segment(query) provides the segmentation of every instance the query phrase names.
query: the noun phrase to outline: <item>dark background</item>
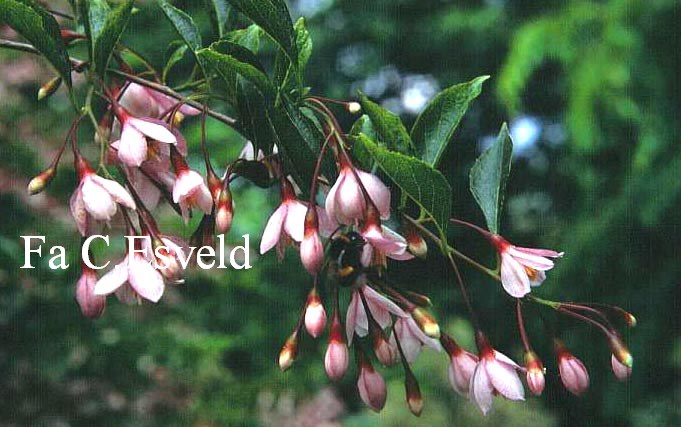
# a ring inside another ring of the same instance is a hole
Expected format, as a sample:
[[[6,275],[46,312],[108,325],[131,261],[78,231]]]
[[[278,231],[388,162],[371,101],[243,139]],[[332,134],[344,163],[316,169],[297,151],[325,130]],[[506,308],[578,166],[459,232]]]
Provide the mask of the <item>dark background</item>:
[[[547,1],[301,0],[289,2],[292,17],[305,16],[315,45],[306,78],[314,94],[351,100],[359,88],[409,123],[438,90],[486,73],[492,76],[468,112],[440,166],[452,185],[455,216],[480,223],[484,220],[468,191],[468,171],[477,155],[505,120],[509,122],[517,146],[501,230],[519,245],[563,249],[566,254],[535,294],[552,299],[614,303],[634,312],[640,324],[625,334],[635,360],[631,381],[619,384],[611,373],[609,348],[596,329],[560,319],[561,336],[590,369],[591,387],[580,399],[565,392],[556,375],[549,340],[538,316],[541,309],[528,309],[530,337],[548,368],[545,396],[516,404],[496,399],[493,413],[484,419],[471,403],[453,393],[446,380],[447,357],[426,352],[414,366],[427,404],[421,419],[408,415],[398,368],[384,371],[389,384],[388,404],[380,416],[367,411],[356,396],[354,369],[340,385],[330,385],[323,372],[324,341],[303,343],[298,361],[288,373],[281,373],[274,360],[296,320],[310,282],[293,251],[281,265],[272,254],[253,256],[251,271],[192,271],[183,286],[169,289],[160,304],[126,308],[111,297],[104,317],[94,322],[82,318],[73,299],[79,241],[66,204],[75,182],[68,156],[48,192],[30,198],[24,191],[28,180],[50,162],[73,116],[63,91],[41,103],[34,98],[39,87],[53,75],[44,61],[26,54],[0,51],[0,410],[0,425],[320,425],[323,418],[349,426],[446,425],[681,425],[679,306],[681,207],[681,152],[679,145],[681,98],[680,2],[672,0]],[[431,295],[441,326],[472,350],[471,328],[452,278],[432,246],[428,261],[413,261],[390,270],[400,285]],[[519,361],[522,357],[511,302],[496,284],[465,266],[463,272],[484,327],[498,348]],[[154,2],[141,2],[123,38],[161,67],[168,42],[177,38]],[[277,200],[277,193],[242,184],[235,188],[236,214],[231,238],[236,242],[247,232],[255,249],[262,229]],[[47,257],[33,270],[23,270],[23,244],[19,235],[47,235],[47,245],[66,245],[72,267],[65,271],[47,269]],[[237,134],[218,123],[209,122],[209,146],[219,166],[238,155],[242,143]],[[491,265],[493,257],[485,243],[472,232],[455,227],[449,235],[457,247]],[[201,2],[175,2],[191,13],[205,30],[204,41],[213,40]],[[199,121],[193,118],[183,125],[198,169],[202,167],[198,153]],[[162,215],[162,227],[188,238],[196,219],[186,228],[172,215]],[[83,129],[81,145],[95,151],[91,130]],[[113,238],[117,246],[107,253],[112,258],[122,250],[122,240]],[[272,49],[265,43],[262,58],[271,64]],[[68,7],[59,1],[50,3],[64,11]],[[15,37],[6,29],[0,29],[4,38]],[[352,117],[341,116],[347,127]]]

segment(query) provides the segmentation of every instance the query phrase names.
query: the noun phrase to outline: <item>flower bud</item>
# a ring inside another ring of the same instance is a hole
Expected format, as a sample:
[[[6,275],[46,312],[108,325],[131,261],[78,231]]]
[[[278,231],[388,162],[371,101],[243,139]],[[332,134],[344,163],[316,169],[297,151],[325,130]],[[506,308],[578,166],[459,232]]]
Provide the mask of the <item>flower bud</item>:
[[[37,100],[40,101],[49,96],[55,93],[62,84],[62,77],[56,77],[43,84],[40,88],[37,95]]]
[[[416,416],[420,416],[423,409],[423,401],[419,385],[416,379],[411,370],[407,369],[405,372],[405,383],[406,397],[407,403],[411,412]]]
[[[295,330],[287,340],[281,350],[279,354],[279,365],[281,370],[284,371],[288,370],[291,366],[296,358],[298,346],[298,330]]]
[[[358,390],[361,398],[364,403],[375,412],[380,412],[383,408],[385,404],[387,395],[387,391],[385,382],[382,376],[376,371],[368,360],[362,356],[360,363],[360,372],[357,384]]]
[[[609,338],[609,344],[613,355],[621,364],[630,369],[633,367],[633,358],[631,354],[622,340],[618,336],[613,334]]]
[[[307,297],[307,304],[305,314],[305,325],[306,329],[311,336],[315,338],[319,337],[323,331],[326,325],[327,319],[326,313],[316,289],[314,286]]]
[[[360,104],[357,102],[350,102],[346,104],[347,108],[347,111],[352,114],[356,114],[360,112],[362,108],[361,109],[361,104]]]
[[[83,316],[92,319],[99,318],[102,314],[105,308],[106,302],[106,296],[95,295],[94,290],[97,280],[96,274],[93,270],[83,263],[81,265],[81,275],[76,284],[75,297]]]
[[[305,218],[304,236],[300,246],[300,252],[301,260],[306,269],[313,275],[318,273],[321,268],[324,257],[324,250],[319,233],[317,210],[316,206],[312,204],[308,206]]]
[[[421,307],[432,307],[432,302],[430,298],[424,295],[416,293],[411,291],[405,290],[403,292],[407,299],[413,303]]]
[[[587,369],[582,362],[569,352],[562,342],[557,340],[555,345],[558,362],[559,371],[562,382],[566,389],[572,393],[579,396],[587,390],[589,385],[589,377]]]
[[[64,43],[67,45],[74,41],[75,40],[80,39],[84,39],[86,38],[85,34],[79,33],[71,30],[65,29],[61,29],[60,32],[61,37]]]
[[[459,347],[453,339],[446,334],[441,334],[440,341],[442,345],[448,353],[450,357],[450,365],[448,371],[450,384],[457,393],[468,398],[470,381],[472,377],[479,360],[477,356]]]
[[[325,370],[329,379],[336,381],[341,379],[347,370],[349,361],[348,356],[348,349],[346,344],[344,341],[342,327],[339,320],[337,311],[335,311],[332,320],[330,328],[330,337],[329,344],[326,351],[325,358]]]
[[[533,394],[537,396],[541,395],[545,387],[545,370],[540,360],[534,352],[530,351],[525,354],[526,366],[527,373],[526,376],[528,387]]]
[[[29,195],[37,194],[41,192],[48,186],[51,181],[56,175],[56,168],[53,166],[51,166],[30,180],[27,188]]]
[[[397,347],[386,340],[381,330],[375,334],[373,346],[375,354],[380,363],[386,366],[391,366],[395,364],[399,359],[399,353]]]
[[[219,234],[229,233],[233,218],[233,206],[232,195],[229,186],[225,186],[220,192],[218,199],[216,215],[216,227]]]
[[[411,313],[413,318],[424,333],[430,337],[436,339],[440,339],[440,329],[438,324],[432,316],[428,313],[420,308],[415,308]]]
[[[620,362],[614,354],[611,357],[611,364],[613,372],[619,381],[625,381],[631,376],[632,368]]]
[[[411,223],[406,222],[404,225],[404,236],[407,242],[409,252],[415,256],[421,258],[425,258],[427,254],[428,247],[426,242],[421,235]]]

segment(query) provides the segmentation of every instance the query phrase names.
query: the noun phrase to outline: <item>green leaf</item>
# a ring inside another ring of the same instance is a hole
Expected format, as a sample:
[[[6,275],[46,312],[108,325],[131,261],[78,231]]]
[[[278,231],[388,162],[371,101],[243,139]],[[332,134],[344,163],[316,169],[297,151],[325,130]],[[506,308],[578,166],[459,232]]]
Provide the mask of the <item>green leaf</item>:
[[[172,50],[167,60],[162,73],[162,81],[167,83],[167,77],[169,73],[175,65],[181,61],[185,54],[188,49],[188,46],[176,39],[170,46],[169,46]],[[174,47],[173,43],[175,43]]]
[[[297,61],[298,65],[298,70],[301,74],[307,64],[311,55],[313,46],[311,37],[305,25],[305,21],[303,17],[300,17],[296,22],[294,26],[296,37],[296,44],[298,55]]]
[[[373,102],[365,95],[360,92],[360,102],[365,113],[369,116],[380,139],[391,151],[396,151],[405,154],[413,154],[413,145],[410,136],[399,117],[393,113]]]
[[[242,13],[263,29],[284,51],[291,61],[297,61],[296,39],[290,15],[287,6],[283,0],[229,0],[230,3]]]
[[[493,233],[498,233],[501,212],[503,205],[505,190],[511,167],[513,144],[506,124],[504,123],[494,144],[482,153],[475,163],[470,172],[470,189],[475,199],[482,210],[486,220],[489,231]]]
[[[71,89],[71,67],[67,49],[62,40],[59,25],[52,15],[35,2],[30,0],[0,0],[0,23],[6,23],[30,42],[52,65]]]
[[[428,164],[416,158],[399,153],[391,151],[381,146],[361,132],[355,139],[356,143],[360,144],[368,151],[379,166],[394,183],[398,185],[403,192],[428,214],[432,217],[441,237],[446,241],[446,231],[451,212],[451,199],[452,191],[450,185],[441,173]]]
[[[90,60],[93,61],[94,55],[94,41],[98,39],[101,34],[111,10],[106,0],[79,0],[78,5],[79,7],[79,11],[88,40],[89,46],[89,52]]]
[[[159,6],[172,24],[176,31],[192,51],[198,51],[202,46],[202,41],[200,33],[192,18],[183,11],[173,6],[164,0],[158,0]]]
[[[254,23],[246,28],[227,32],[222,39],[242,46],[254,53],[259,52],[260,40],[262,33],[261,28]]]
[[[349,139],[354,140],[362,133],[372,140],[378,140],[378,135],[368,115],[364,114],[355,121],[349,133]],[[373,159],[369,153],[362,144],[352,144],[352,157],[357,166],[368,171],[372,168]]]
[[[254,152],[261,150],[265,153],[269,154],[272,150],[275,139],[272,126],[269,117],[271,115],[268,104],[262,95],[250,82],[234,73],[234,84],[236,110],[239,118],[238,123],[240,133],[252,143],[254,147]]]
[[[206,6],[208,10],[209,17],[217,35],[218,35],[218,38],[222,38],[225,31],[225,26],[229,13],[229,8],[226,0],[205,0]]]
[[[93,52],[93,70],[103,77],[112,53],[122,34],[126,26],[131,15],[134,0],[124,0],[118,7],[108,14],[107,18],[100,30],[99,35],[94,41]]]
[[[480,76],[468,82],[449,87],[438,94],[418,117],[411,131],[411,137],[420,158],[431,165],[436,166],[450,141],[454,132],[458,126],[469,105],[481,92],[482,84],[490,76]]]
[[[212,47],[202,49],[197,52],[198,57],[205,61],[227,84],[232,84],[234,73],[239,74],[252,83],[261,93],[264,97],[271,97],[274,93],[274,87],[260,65],[254,54],[242,46],[226,41],[220,41],[210,46]]]
[[[312,52],[312,41],[309,33],[305,26],[304,18],[299,18],[294,27],[296,35],[296,43],[298,54],[297,63],[293,65],[283,50],[279,49],[275,58],[274,75],[274,82],[281,90],[291,96],[296,89],[295,98],[301,98],[303,90],[303,73]]]

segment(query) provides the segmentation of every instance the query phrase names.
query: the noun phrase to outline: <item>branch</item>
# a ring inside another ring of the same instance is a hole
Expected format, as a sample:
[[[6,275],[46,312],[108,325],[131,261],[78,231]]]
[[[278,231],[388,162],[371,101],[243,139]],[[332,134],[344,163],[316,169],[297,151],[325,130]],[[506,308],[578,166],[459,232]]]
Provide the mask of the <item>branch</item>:
[[[136,83],[150,88],[180,101],[197,109],[203,110],[204,106],[200,103],[192,100],[163,85],[152,82],[134,75],[113,69],[107,69],[108,72],[119,76]],[[34,54],[40,54],[39,51],[29,44],[4,39],[0,39],[0,48],[6,48]],[[237,123],[235,119],[213,110],[207,109],[206,114],[218,120],[231,126]],[[72,64],[82,64],[82,61],[74,58],[70,58]]]

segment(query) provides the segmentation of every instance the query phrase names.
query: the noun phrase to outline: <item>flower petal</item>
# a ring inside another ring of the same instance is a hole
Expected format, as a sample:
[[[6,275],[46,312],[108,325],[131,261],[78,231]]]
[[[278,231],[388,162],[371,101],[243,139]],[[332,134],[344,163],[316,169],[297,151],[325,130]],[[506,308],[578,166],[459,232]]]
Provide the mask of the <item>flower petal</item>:
[[[302,242],[304,235],[304,224],[307,207],[302,203],[298,201],[288,201],[290,202],[285,202],[288,206],[287,214],[283,224],[284,231],[296,242]]]
[[[280,237],[284,221],[287,214],[287,204],[281,204],[270,217],[263,232],[260,245],[260,253],[263,254],[275,246],[280,239]]]
[[[507,249],[509,254],[515,258],[518,262],[531,268],[538,270],[548,270],[554,267],[554,262],[547,258],[518,250],[512,246]]]
[[[132,197],[128,192],[122,185],[115,181],[103,178],[97,175],[92,175],[91,177],[92,181],[100,186],[107,192],[108,192],[115,201],[129,208],[134,209],[136,208],[134,201]]]
[[[171,144],[175,144],[177,140],[173,134],[166,126],[159,123],[156,123],[150,120],[141,119],[133,117],[129,117],[126,122],[126,125],[129,124],[146,136],[157,141]]]
[[[147,143],[143,134],[134,127],[129,125],[124,125],[121,132],[121,136],[118,145],[118,157],[123,163],[129,166],[139,166],[147,159]]]
[[[483,362],[478,363],[472,376],[469,388],[469,396],[478,406],[484,415],[488,413],[492,405],[492,395],[494,388],[488,376]]]
[[[151,264],[142,258],[135,256],[129,264],[129,282],[133,289],[142,297],[154,303],[158,302],[162,296],[164,291],[164,283],[161,274],[153,268]]]
[[[524,400],[524,391],[522,383],[515,369],[511,366],[505,363],[500,362],[495,359],[486,362],[485,366],[490,380],[497,391],[506,398],[510,400]]]
[[[128,269],[127,256],[122,262],[116,265],[99,279],[96,284],[94,290],[94,295],[107,295],[115,291],[128,280]]]
[[[78,230],[80,234],[84,236],[88,234],[88,215],[83,201],[81,188],[79,186],[72,195],[70,199],[70,209]]]
[[[500,274],[503,287],[508,294],[516,298],[520,298],[530,292],[530,287],[528,275],[523,266],[517,261],[507,252],[503,252],[501,255],[501,269]]]
[[[357,170],[358,175],[368,194],[378,210],[382,219],[388,219],[390,216],[390,211],[391,195],[390,191],[380,179],[375,175],[359,170]]]
[[[352,292],[352,293],[346,316],[346,331],[348,346],[352,344],[356,327],[357,319],[357,314],[360,309],[363,309],[357,306],[361,304],[359,296],[356,290]]]
[[[81,190],[82,197],[85,208],[92,217],[97,220],[107,221],[111,219],[117,210],[117,206],[111,195],[93,180],[96,175],[89,175],[83,179]]]

